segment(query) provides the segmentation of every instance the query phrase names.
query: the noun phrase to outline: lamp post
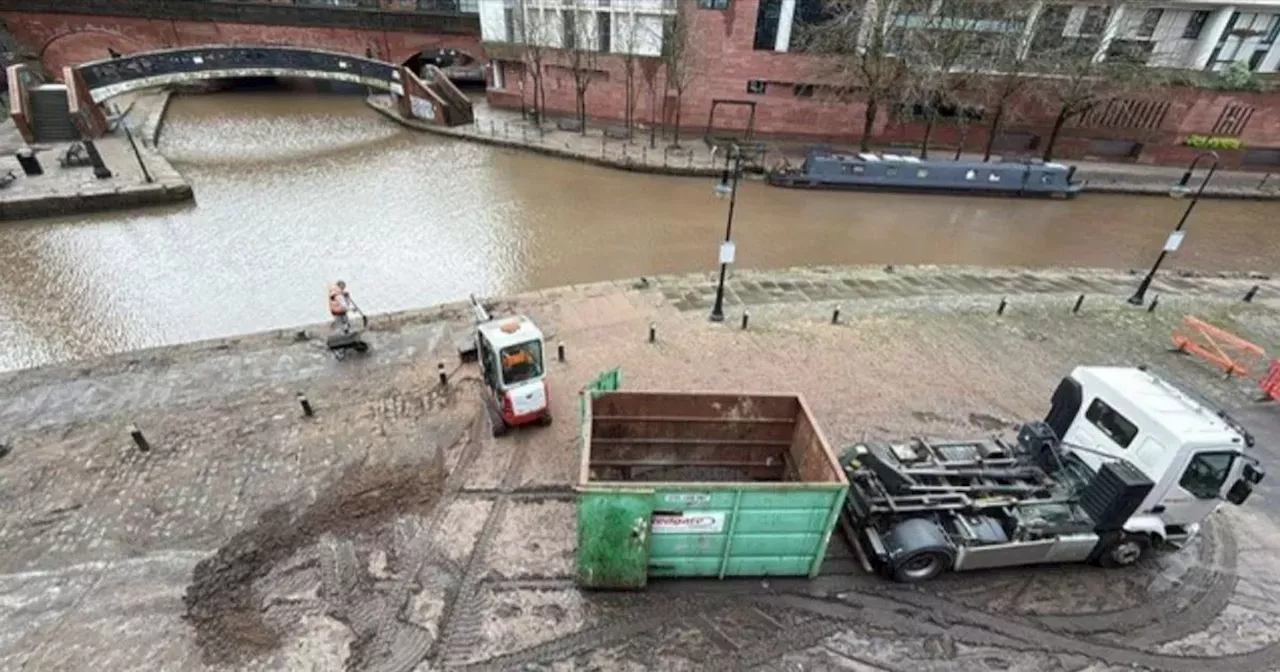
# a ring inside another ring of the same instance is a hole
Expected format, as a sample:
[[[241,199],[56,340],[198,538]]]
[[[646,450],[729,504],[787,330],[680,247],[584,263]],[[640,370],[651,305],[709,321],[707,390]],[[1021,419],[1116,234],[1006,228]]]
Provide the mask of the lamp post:
[[[1170,195],[1175,198],[1183,197],[1192,192],[1188,185],[1194,170],[1201,160],[1207,157],[1213,159],[1209,170],[1184,212],[1176,227],[1170,235],[1151,269],[1139,285],[1136,291],[1128,300],[1131,305],[1140,306],[1145,303],[1145,293],[1149,288],[1162,262],[1169,253],[1178,249],[1183,238],[1182,230],[1189,217],[1219,165],[1219,156],[1216,152],[1208,151],[1197,156],[1187,169],[1178,184],[1171,188]]]
[[[715,302],[709,318],[712,322],[723,322],[725,318],[723,311],[724,286],[728,264],[734,260],[735,248],[731,238],[733,219],[739,176],[741,172],[741,153],[737,144],[731,146],[725,157],[725,167],[721,181],[713,190],[719,198],[729,197],[729,204],[725,235],[719,251],[720,271]]]

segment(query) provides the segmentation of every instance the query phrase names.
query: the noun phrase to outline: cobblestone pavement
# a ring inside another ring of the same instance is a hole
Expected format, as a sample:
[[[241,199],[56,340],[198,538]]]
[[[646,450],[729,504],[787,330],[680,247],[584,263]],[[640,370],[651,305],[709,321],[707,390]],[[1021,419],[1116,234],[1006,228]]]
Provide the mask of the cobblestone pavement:
[[[864,575],[838,543],[818,580],[660,581],[641,594],[581,593],[573,586],[575,391],[601,371],[619,365],[628,389],[789,391],[804,394],[834,446],[870,437],[981,435],[1042,414],[1056,381],[1075,364],[1148,364],[1235,408],[1259,437],[1259,449],[1274,471],[1280,427],[1275,407],[1253,403],[1255,391],[1166,350],[1174,325],[1189,312],[1269,346],[1280,338],[1276,280],[1244,277],[1162,278],[1156,311],[1132,308],[1121,300],[1135,278],[1111,272],[833,268],[734,274],[729,322],[713,326],[706,319],[708,277],[664,277],[538,292],[498,303],[497,309],[527,312],[567,351],[567,361],[550,363],[555,425],[490,439],[480,406],[474,368],[455,363],[454,342],[465,335],[465,311],[456,306],[376,318],[368,356],[336,361],[311,338],[289,331],[146,351],[0,376],[0,425],[13,449],[0,464],[0,669],[641,670],[1280,670],[1280,589],[1271,572],[1280,542],[1280,500],[1268,481],[1243,509],[1222,509],[1194,547],[1127,572],[1065,566],[953,575],[916,589]],[[129,440],[128,424],[141,428],[151,449],[143,453]],[[304,391],[316,415],[303,417],[295,395]],[[437,361],[447,361],[450,385],[437,384]],[[1240,301],[1253,284],[1261,285],[1254,303]],[[752,312],[747,330],[740,328],[742,305]],[[1078,314],[1071,311],[1080,292],[1089,295]]]
[[[520,147],[543,153],[626,169],[689,175],[718,175],[724,168],[724,156],[711,153],[703,141],[701,122],[691,122],[682,130],[681,148],[670,148],[670,139],[657,138],[651,143],[647,128],[636,129],[633,139],[626,139],[622,126],[589,127],[586,133],[562,130],[549,122],[540,134],[535,125],[523,119],[518,111],[490,107],[484,99],[473,99],[476,121],[470,126],[446,128],[400,118],[390,98],[384,95],[373,95],[368,100],[370,106],[396,121],[420,130],[503,146]],[[1086,191],[1164,195],[1181,177],[1186,168],[1087,161],[1070,161],[1078,167],[1077,178],[1087,182]],[[1280,199],[1280,174],[1239,171],[1218,171],[1203,193],[1207,197]],[[796,164],[802,160],[810,144],[790,142],[768,142],[761,166],[771,166],[783,160]],[[982,154],[965,154],[961,158],[982,161]],[[839,150],[856,151],[856,146],[837,146]],[[950,153],[935,151],[940,158]]]

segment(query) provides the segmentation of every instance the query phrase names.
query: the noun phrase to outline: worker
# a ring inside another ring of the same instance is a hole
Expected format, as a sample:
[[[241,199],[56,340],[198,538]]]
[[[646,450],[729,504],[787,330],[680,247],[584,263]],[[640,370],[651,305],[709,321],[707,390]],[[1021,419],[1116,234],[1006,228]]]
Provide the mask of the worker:
[[[348,311],[352,303],[350,295],[343,280],[339,280],[329,287],[329,310],[334,320],[333,325],[335,329],[339,328],[345,333],[350,332],[350,321],[348,315]]]

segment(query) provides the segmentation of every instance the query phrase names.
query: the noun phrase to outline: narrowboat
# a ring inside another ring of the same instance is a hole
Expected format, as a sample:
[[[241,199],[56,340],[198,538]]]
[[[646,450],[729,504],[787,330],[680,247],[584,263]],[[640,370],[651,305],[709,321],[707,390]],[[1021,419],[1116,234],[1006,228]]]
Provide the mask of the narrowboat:
[[[958,194],[1072,198],[1084,188],[1084,182],[1072,181],[1076,168],[1053,162],[1027,161],[980,162],[974,161],[922,160],[916,157],[872,153],[842,154],[816,148],[808,152],[802,165],[798,167],[786,166],[770,171],[767,178],[769,183],[775,186],[796,188],[930,192]]]

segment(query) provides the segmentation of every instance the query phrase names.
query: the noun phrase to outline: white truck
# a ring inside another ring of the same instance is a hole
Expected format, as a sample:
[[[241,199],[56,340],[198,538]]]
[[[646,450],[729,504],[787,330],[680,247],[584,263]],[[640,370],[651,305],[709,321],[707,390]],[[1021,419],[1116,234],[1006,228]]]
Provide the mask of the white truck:
[[[1189,392],[1139,368],[1079,366],[1056,388],[1046,420],[1022,425],[1015,445],[998,439],[938,443],[917,439],[901,444],[861,443],[850,447],[840,459],[851,485],[840,521],[868,570],[877,569],[900,582],[923,582],[944,572],[1045,563],[1091,562],[1105,566],[1132,566],[1152,550],[1180,549],[1196,536],[1203,521],[1224,501],[1242,505],[1266,471],[1250,453],[1254,438],[1227,414]]]

